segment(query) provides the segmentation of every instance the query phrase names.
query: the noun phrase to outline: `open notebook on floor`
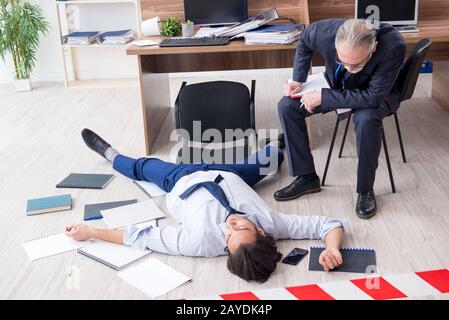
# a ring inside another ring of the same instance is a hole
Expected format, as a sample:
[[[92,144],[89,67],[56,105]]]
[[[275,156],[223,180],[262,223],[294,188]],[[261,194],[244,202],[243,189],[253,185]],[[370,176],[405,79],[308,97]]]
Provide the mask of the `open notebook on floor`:
[[[24,242],[23,247],[29,258],[34,261],[35,260],[54,255],[78,249],[91,243],[91,241],[77,241],[70,238],[63,233],[42,237],[38,239],[30,240]]]
[[[340,251],[342,255],[343,261],[342,265],[332,270],[334,272],[366,273],[375,273],[377,269],[376,264],[376,255],[374,250],[369,248],[341,248]],[[310,247],[309,264],[309,271],[324,271],[323,267],[319,263],[319,257],[321,253],[325,248],[323,247]]]
[[[291,99],[292,98],[300,99],[304,93],[310,92],[316,90],[320,90],[324,88],[330,89],[330,86],[323,71],[322,73],[312,74],[314,75],[309,75],[306,83],[304,83],[303,88],[301,91],[293,95],[291,95]],[[338,108],[340,109],[336,109],[337,114],[342,114],[346,113],[351,112],[351,109],[347,108],[341,108],[343,109]],[[292,80],[290,79],[287,81],[291,82]]]
[[[155,298],[166,293],[191,280],[191,278],[167,265],[155,258],[151,258],[135,266],[130,267],[123,271],[116,273],[119,277],[129,284],[140,290],[152,298]]]
[[[150,198],[162,196],[166,194],[168,192],[166,192],[161,189],[155,184],[150,182],[144,181],[133,181],[136,186],[140,189]]]
[[[107,210],[100,210],[104,221],[108,227],[108,228],[115,229],[147,221],[154,220],[160,218],[165,217],[165,215],[157,206],[152,199],[148,199],[150,200],[140,202]]]
[[[118,244],[97,240],[82,248],[78,249],[77,252],[91,259],[111,268],[115,270],[119,270],[124,267],[137,260],[147,255],[152,252],[149,250],[141,250],[129,247],[124,245]]]

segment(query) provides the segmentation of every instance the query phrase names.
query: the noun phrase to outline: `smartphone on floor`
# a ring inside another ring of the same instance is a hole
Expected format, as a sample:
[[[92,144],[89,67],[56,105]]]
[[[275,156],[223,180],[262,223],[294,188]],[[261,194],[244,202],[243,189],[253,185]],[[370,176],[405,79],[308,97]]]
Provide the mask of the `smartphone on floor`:
[[[296,265],[308,254],[308,250],[299,248],[294,248],[291,252],[286,255],[282,260],[283,263],[292,265]]]

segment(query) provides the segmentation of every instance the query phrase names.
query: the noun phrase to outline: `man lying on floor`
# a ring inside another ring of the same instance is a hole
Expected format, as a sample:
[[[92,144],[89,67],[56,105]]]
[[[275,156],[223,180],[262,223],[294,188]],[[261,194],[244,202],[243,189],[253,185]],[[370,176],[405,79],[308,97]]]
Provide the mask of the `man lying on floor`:
[[[273,160],[278,166],[283,160],[282,151],[276,147],[267,145],[263,150],[238,163],[232,164],[176,164],[165,162],[155,158],[132,159],[122,155],[109,144],[89,129],[84,129],[81,134],[87,146],[112,162],[115,170],[134,180],[144,180],[154,183],[167,192],[166,201],[170,214],[179,222],[180,226],[149,227],[139,228],[135,226],[130,226],[123,230],[108,230],[92,228],[84,224],[70,225],[66,228],[66,234],[77,241],[93,238],[174,255],[214,257],[228,254],[227,267],[232,273],[248,281],[265,282],[274,270],[282,255],[278,252],[275,239],[321,239],[325,241],[326,247],[319,259],[321,265],[328,271],[342,264],[342,257],[339,250],[343,241],[345,225],[343,220],[321,216],[305,216],[281,214],[270,208],[260,196],[251,188],[265,177],[263,168],[269,167]]]

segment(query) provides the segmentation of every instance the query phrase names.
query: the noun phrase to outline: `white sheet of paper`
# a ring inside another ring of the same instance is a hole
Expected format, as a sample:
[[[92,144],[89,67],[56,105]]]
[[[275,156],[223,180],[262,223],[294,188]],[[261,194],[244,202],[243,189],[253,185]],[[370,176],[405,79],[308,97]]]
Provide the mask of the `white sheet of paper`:
[[[146,181],[134,181],[134,183],[144,191],[150,198],[162,196],[168,193],[159,188],[156,184]]]
[[[78,249],[87,245],[91,243],[91,241],[77,241],[70,238],[63,233],[59,233],[54,235],[24,242],[23,245],[24,249],[28,256],[32,261],[50,256],[59,254]]]
[[[135,203],[133,204],[106,210],[100,210],[104,221],[109,228],[115,229],[131,225],[160,218],[165,217],[165,215],[150,198],[149,200]]]
[[[167,265],[155,258],[150,258],[144,262],[117,273],[117,275],[126,282],[145,293],[152,298],[155,298],[166,293],[191,280],[192,279]]]
[[[155,46],[159,44],[159,43],[152,40],[144,39],[142,40],[136,40],[132,42],[131,41],[131,45],[140,46],[138,47],[151,46]]]

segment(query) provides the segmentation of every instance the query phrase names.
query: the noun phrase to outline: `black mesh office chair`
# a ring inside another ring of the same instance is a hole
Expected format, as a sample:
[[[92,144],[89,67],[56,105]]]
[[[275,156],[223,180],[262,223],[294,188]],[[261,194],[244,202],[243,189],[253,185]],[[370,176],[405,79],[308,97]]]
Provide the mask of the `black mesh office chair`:
[[[221,161],[211,161],[224,163],[230,159],[240,160],[249,155],[250,149],[247,136],[226,136],[226,129],[236,130],[240,129],[244,132],[250,132],[255,133],[255,105],[254,101],[256,80],[252,80],[251,93],[243,83],[227,81],[217,81],[200,83],[188,85],[184,81],[175,103],[176,128],[185,130],[188,135],[188,140],[194,143],[209,143],[232,144],[240,140],[240,145],[236,144],[230,147],[226,145],[210,150],[206,153],[214,159],[221,159]],[[212,162],[202,158],[204,147],[184,144],[178,153],[178,163],[192,163],[201,161]],[[206,137],[202,134],[209,129],[218,130],[222,138],[222,141],[212,141],[213,137]],[[195,121],[201,121],[201,131],[194,130]],[[194,136],[194,132],[200,133],[199,137]]]
[[[397,79],[394,87],[398,89],[400,93],[400,103],[411,98],[414,92],[421,67],[428,51],[431,45],[431,41],[428,39],[421,39],[416,45],[414,49],[403,65]],[[337,133],[339,125],[339,123],[345,119],[347,120],[338,157],[341,158],[352,114],[350,111],[349,113],[337,115],[337,118],[328,154],[322,181],[322,186],[324,186]],[[382,127],[382,133],[383,145],[390,179],[392,191],[394,194],[396,191],[386,140],[384,130]],[[386,117],[393,115],[395,120],[398,136],[403,162],[406,163],[406,158],[399,123],[397,112],[393,112]]]

